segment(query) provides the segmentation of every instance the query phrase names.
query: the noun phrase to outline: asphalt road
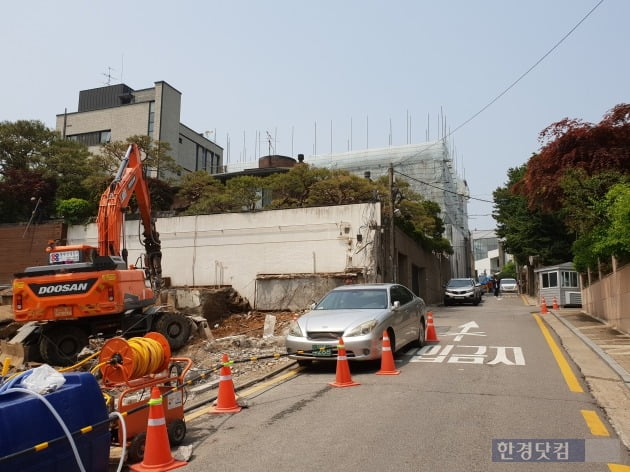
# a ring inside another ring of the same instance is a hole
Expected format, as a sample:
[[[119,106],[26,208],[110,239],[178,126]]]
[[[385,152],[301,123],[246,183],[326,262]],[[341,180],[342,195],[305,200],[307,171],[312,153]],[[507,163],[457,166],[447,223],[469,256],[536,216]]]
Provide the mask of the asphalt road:
[[[335,365],[317,365],[284,381],[246,394],[249,407],[236,414],[198,414],[187,420],[188,430],[185,443],[193,446],[193,454],[186,471],[299,471],[314,470],[373,471],[616,471],[609,463],[629,464],[628,456],[570,360],[561,368],[544,334],[536,315],[515,295],[496,298],[486,295],[479,306],[438,307],[434,314],[439,344],[421,349],[409,349],[397,356],[398,376],[376,376],[379,365],[350,363],[352,379],[361,385],[336,389],[327,384],[335,379]],[[495,446],[495,459],[502,451],[505,459],[564,458],[563,453],[579,455],[579,444],[585,445],[587,462],[521,462],[517,464],[493,461],[493,440],[501,440],[501,451]],[[564,449],[565,440],[570,440],[568,449]],[[518,439],[536,439],[532,443]]]

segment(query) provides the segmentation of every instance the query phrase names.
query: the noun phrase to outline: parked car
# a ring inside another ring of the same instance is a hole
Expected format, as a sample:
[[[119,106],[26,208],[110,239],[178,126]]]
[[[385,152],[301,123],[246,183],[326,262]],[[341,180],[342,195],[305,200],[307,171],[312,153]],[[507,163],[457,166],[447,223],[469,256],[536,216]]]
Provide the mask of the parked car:
[[[518,292],[518,284],[516,279],[512,278],[504,278],[500,280],[500,291],[503,292],[509,292],[514,293]]]
[[[445,287],[444,298],[444,305],[448,306],[448,305],[460,303],[471,303],[476,306],[480,303],[482,296],[482,288],[480,284],[476,283],[473,278],[454,278],[449,280],[449,281]]]
[[[425,301],[400,284],[355,284],[337,287],[328,293],[306,313],[291,324],[286,339],[287,352],[302,365],[308,364],[315,360],[336,360],[339,338],[343,339],[348,359],[359,361],[380,359],[383,332],[387,331],[393,353],[412,342],[421,347],[424,343],[426,308]]]

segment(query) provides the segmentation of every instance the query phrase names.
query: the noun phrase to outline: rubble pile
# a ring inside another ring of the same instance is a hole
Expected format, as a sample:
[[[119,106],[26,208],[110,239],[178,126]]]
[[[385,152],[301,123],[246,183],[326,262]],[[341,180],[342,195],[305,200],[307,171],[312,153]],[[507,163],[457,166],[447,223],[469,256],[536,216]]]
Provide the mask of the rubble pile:
[[[191,371],[191,376],[217,368],[220,364],[222,355],[227,354],[230,360],[235,362],[231,367],[232,373],[235,383],[241,383],[255,377],[277,369],[282,365],[293,362],[282,354],[286,353],[284,341],[289,324],[295,316],[295,312],[282,312],[269,314],[258,312],[249,312],[242,314],[235,314],[221,320],[210,327],[213,339],[203,339],[195,338],[186,346],[178,351],[175,355],[192,358],[194,367]],[[265,323],[271,316],[276,321],[272,332],[265,333]],[[283,355],[274,359],[274,354]]]

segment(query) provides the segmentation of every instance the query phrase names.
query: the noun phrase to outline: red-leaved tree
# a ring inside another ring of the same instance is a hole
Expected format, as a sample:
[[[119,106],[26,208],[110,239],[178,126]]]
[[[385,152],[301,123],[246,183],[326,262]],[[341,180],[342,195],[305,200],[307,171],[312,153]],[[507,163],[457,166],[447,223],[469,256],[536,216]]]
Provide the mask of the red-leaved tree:
[[[539,153],[531,157],[528,163],[526,172],[522,180],[515,186],[515,190],[526,197],[528,204],[531,208],[538,208],[544,211],[553,211],[561,208],[563,200],[563,191],[559,183],[568,169],[582,169],[590,176],[606,171],[618,171],[624,174],[630,173],[630,104],[619,104],[607,113],[599,124],[593,124],[579,120],[566,118],[549,126],[540,133],[539,138],[542,147]]]

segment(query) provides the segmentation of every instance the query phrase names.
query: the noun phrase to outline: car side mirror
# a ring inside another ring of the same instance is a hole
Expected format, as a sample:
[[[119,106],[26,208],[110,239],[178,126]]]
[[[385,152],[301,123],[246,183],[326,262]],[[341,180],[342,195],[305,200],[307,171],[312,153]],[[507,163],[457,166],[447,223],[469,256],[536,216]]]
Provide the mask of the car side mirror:
[[[314,302],[309,305],[309,309],[311,310],[315,309],[316,305],[317,305],[316,302]]]
[[[392,307],[393,310],[396,310],[400,308],[400,301],[397,300],[393,302]]]

